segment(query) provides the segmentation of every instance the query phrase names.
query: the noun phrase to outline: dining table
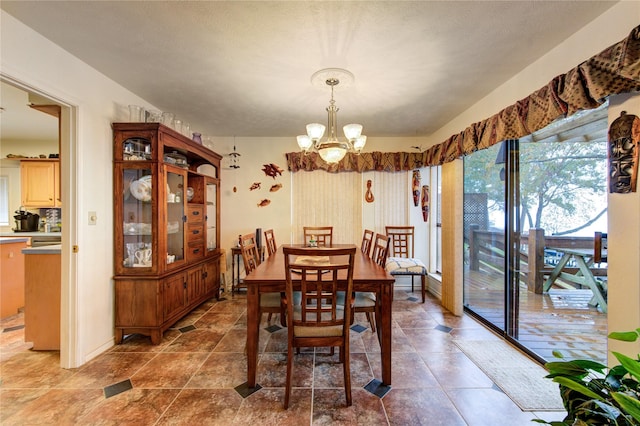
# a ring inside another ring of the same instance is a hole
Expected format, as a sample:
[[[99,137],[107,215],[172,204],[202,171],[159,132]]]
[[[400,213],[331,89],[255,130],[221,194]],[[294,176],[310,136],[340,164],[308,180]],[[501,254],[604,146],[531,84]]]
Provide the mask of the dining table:
[[[382,377],[379,383],[383,386],[390,387],[391,383],[392,355],[392,314],[393,286],[395,279],[382,267],[377,264],[359,249],[356,249],[353,273],[353,290],[360,292],[374,292],[380,308],[376,310],[376,319],[378,339],[381,347],[381,365]],[[256,380],[258,357],[259,326],[261,318],[259,303],[261,293],[272,292],[285,292],[286,280],[285,273],[283,247],[307,247],[307,244],[293,244],[282,246],[245,278],[245,282],[247,290],[247,381],[245,385],[249,389],[255,389],[257,385]],[[335,248],[354,248],[355,244],[333,244],[326,247]],[[299,289],[299,285],[293,280],[294,290]],[[315,249],[309,248],[310,252]]]

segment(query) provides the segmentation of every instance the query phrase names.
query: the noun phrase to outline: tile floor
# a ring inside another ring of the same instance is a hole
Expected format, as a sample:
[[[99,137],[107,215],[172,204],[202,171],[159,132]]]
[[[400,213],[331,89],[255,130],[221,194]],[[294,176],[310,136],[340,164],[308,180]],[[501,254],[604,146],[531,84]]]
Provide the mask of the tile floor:
[[[7,425],[53,424],[60,425],[177,425],[181,424],[260,425],[312,424],[425,425],[532,425],[532,419],[562,420],[563,412],[523,412],[472,362],[452,343],[452,338],[494,336],[469,316],[456,317],[444,310],[433,297],[422,304],[405,291],[396,290],[393,318],[393,387],[381,399],[362,388],[373,379],[380,376],[380,353],[376,337],[369,328],[359,333],[353,331],[351,348],[353,407],[345,407],[341,365],[325,349],[304,351],[296,357],[294,368],[294,386],[290,408],[286,412],[282,407],[286,365],[286,329],[271,332],[261,329],[258,380],[263,389],[243,399],[234,388],[246,381],[246,358],[244,354],[246,319],[246,298],[242,295],[205,303],[165,333],[162,344],[153,347],[147,337],[134,335],[77,369],[67,370],[59,368],[59,353],[33,351],[24,343],[22,315],[3,321],[0,337],[0,423]],[[368,327],[365,316],[356,316],[357,324]]]

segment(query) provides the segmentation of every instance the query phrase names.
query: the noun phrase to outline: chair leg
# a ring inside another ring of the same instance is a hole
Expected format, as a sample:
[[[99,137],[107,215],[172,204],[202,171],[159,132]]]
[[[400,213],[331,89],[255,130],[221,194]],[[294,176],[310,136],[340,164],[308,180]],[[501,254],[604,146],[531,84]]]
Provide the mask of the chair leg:
[[[341,353],[344,357],[343,364],[344,380],[346,400],[347,406],[351,406],[352,404],[351,386],[350,365],[349,352],[347,348],[341,346]]]
[[[272,313],[270,311],[268,314],[268,322],[270,325],[272,317]]]
[[[291,389],[291,380],[293,364],[293,356],[291,344],[288,349],[287,356],[286,384],[285,391],[284,409],[288,409],[290,395]],[[300,348],[295,348],[298,349]]]
[[[376,330],[374,317],[373,319],[373,314],[374,313],[366,311],[366,316],[370,324],[373,333],[374,332],[377,331]]]

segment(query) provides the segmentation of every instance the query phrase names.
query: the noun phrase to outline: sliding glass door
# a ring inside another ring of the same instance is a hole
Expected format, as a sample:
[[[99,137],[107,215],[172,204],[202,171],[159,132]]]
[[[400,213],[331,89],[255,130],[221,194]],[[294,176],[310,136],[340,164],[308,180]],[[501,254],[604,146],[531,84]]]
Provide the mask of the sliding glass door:
[[[507,140],[466,157],[464,164],[464,301],[465,309],[542,361],[553,360],[553,350],[560,350],[566,357],[606,360],[606,264],[593,264],[594,232],[606,232],[606,140],[551,142],[533,142],[530,137],[524,140]],[[587,269],[581,269],[574,259],[567,262],[562,276],[555,280],[548,280],[563,255],[562,248],[581,248]],[[590,276],[591,286],[581,284],[585,274]]]

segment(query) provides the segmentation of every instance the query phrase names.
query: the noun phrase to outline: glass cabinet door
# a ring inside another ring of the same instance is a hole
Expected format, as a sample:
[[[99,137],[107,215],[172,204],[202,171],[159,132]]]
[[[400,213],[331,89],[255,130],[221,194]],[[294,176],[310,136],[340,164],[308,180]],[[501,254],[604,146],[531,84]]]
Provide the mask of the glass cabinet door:
[[[125,269],[132,268],[154,268],[152,251],[153,243],[153,215],[152,202],[153,192],[152,183],[153,177],[151,168],[122,168],[122,203],[123,209],[121,213],[123,220],[123,227],[122,246],[120,250],[122,258],[122,264]]]
[[[206,225],[207,247],[207,251],[213,251],[218,247],[217,234],[218,231],[217,226],[217,183],[211,181],[207,181],[206,186]]]
[[[170,265],[174,263],[182,263],[185,258],[185,235],[184,231],[185,209],[186,172],[174,168],[166,167],[166,220],[166,264]]]

